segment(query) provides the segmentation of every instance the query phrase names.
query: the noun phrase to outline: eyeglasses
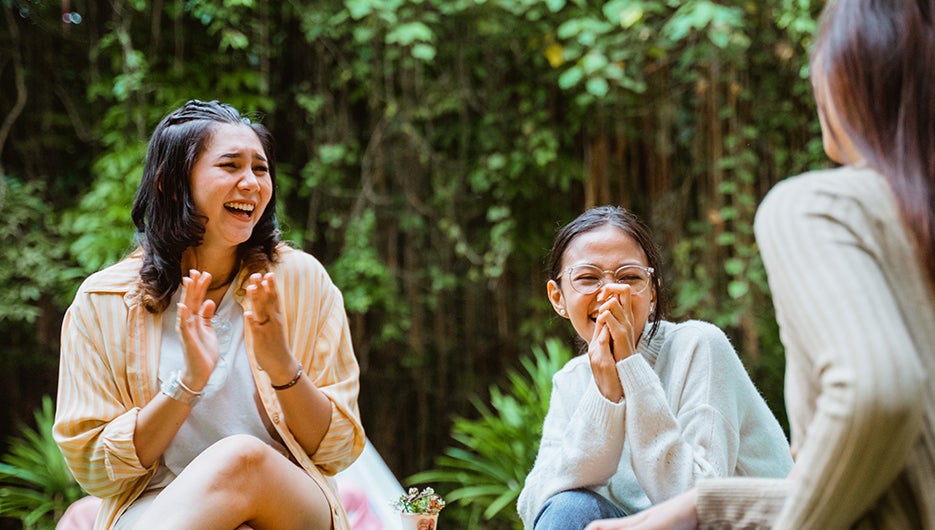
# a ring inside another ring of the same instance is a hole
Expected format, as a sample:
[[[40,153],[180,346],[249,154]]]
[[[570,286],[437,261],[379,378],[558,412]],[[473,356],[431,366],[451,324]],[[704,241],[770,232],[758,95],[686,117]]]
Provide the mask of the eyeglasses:
[[[654,272],[654,268],[637,265],[623,265],[614,271],[604,270],[592,265],[583,264],[568,267],[565,271],[574,290],[582,294],[591,294],[599,290],[604,284],[604,277],[611,274],[614,283],[626,284],[630,286],[632,295],[642,293],[649,285]]]

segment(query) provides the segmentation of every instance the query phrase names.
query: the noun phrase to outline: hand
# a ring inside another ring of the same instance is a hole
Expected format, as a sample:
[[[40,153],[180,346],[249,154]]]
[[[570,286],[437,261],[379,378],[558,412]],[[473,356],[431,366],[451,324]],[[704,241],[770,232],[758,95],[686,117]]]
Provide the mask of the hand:
[[[695,488],[688,491],[635,515],[623,518],[594,521],[587,526],[584,530],[694,530],[698,526],[696,506],[697,494]]]
[[[286,334],[286,325],[279,304],[275,275],[270,272],[265,274],[254,273],[249,277],[246,291],[250,309],[244,312],[245,323],[251,329],[255,354],[259,364],[267,373],[274,384],[284,384],[294,377],[298,364],[291,352]]]
[[[624,397],[623,390],[616,368],[616,361],[611,349],[611,333],[607,326],[599,321],[595,327],[593,336],[588,346],[589,361],[595,382],[602,395],[611,402],[617,403]]]
[[[611,284],[604,287],[599,295],[603,301],[599,308],[593,335],[588,348],[588,353],[593,374],[598,388],[604,397],[613,402],[618,402],[625,396],[616,369],[616,363],[635,353],[639,335],[635,327],[629,285]]]
[[[600,307],[597,318],[597,324],[606,326],[610,332],[611,342],[611,351],[616,362],[620,361],[635,353],[638,340],[642,329],[637,329],[632,303],[629,285],[612,283],[603,287],[600,295],[604,301]]]
[[[211,321],[216,309],[215,302],[207,298],[208,287],[212,278],[210,273],[191,270],[188,277],[183,277],[182,282],[184,291],[178,306],[178,319],[177,326],[181,340],[185,364],[180,376],[183,384],[196,391],[200,391],[207,383],[219,357],[218,340]]]

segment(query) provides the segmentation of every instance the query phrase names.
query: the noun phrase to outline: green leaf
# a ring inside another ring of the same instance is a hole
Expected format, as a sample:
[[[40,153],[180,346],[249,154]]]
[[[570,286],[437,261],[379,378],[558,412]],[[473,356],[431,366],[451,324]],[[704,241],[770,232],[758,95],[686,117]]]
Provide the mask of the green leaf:
[[[588,79],[586,86],[588,92],[600,98],[606,96],[609,90],[609,86],[605,78],[598,77]]]
[[[607,58],[603,54],[596,51],[587,54],[581,61],[581,66],[584,73],[589,75],[605,68],[608,64]]]
[[[558,80],[559,87],[563,89],[568,89],[579,83],[584,76],[582,69],[578,66],[572,66],[563,72],[560,76]]]
[[[416,42],[431,42],[433,38],[433,34],[430,28],[422,22],[411,22],[401,24],[395,27],[387,34],[386,41],[389,44],[395,44],[403,46],[409,46]]]
[[[747,281],[737,280],[733,280],[728,285],[728,292],[729,296],[733,299],[737,299],[741,298],[746,295],[749,291],[749,284]]]
[[[740,274],[744,271],[746,265],[744,261],[736,258],[731,258],[726,261],[724,266],[725,272],[732,276],[736,276]]]
[[[370,0],[345,0],[344,5],[350,14],[352,19],[359,20],[369,15],[373,12],[373,2]]]
[[[548,8],[552,13],[556,13],[560,11],[564,8],[566,4],[566,0],[546,0],[546,4]]]
[[[411,53],[414,58],[422,60],[426,62],[431,62],[436,57],[436,48],[430,44],[420,43],[413,46]]]
[[[619,17],[619,22],[622,29],[629,29],[638,23],[643,19],[644,13],[643,6],[636,4],[632,4],[621,10]]]

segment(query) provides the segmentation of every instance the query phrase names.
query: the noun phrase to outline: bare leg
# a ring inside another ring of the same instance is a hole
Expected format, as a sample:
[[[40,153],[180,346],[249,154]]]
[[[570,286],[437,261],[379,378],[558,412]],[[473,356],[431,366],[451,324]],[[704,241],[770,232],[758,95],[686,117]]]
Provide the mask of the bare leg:
[[[197,457],[172,483],[163,490],[134,526],[134,530],[153,530],[157,529],[190,530],[328,530],[332,527],[330,507],[323,492],[305,472],[263,442],[251,436],[238,435],[226,438],[214,444]]]

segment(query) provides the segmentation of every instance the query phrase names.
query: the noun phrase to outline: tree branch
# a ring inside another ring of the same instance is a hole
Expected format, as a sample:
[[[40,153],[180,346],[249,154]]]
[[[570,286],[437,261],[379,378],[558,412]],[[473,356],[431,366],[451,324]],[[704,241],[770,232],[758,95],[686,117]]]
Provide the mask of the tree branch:
[[[19,47],[15,45],[12,52],[16,91],[17,95],[16,100],[12,108],[5,118],[0,128],[0,176],[5,174],[2,161],[2,155],[5,144],[14,123],[22,113],[26,105],[28,93],[25,81],[25,70],[22,63],[22,58]],[[18,28],[14,19],[11,13],[12,9],[4,9],[5,14],[9,31],[14,43],[20,42]]]

